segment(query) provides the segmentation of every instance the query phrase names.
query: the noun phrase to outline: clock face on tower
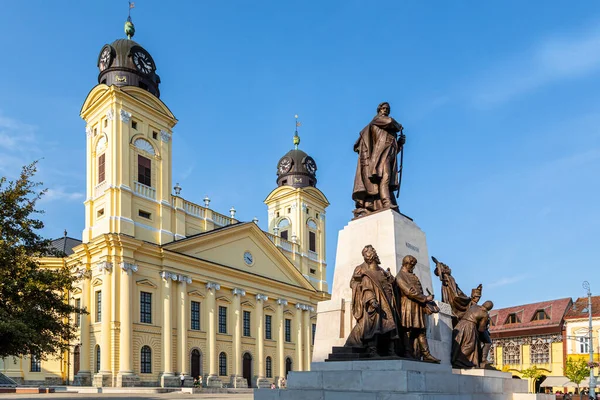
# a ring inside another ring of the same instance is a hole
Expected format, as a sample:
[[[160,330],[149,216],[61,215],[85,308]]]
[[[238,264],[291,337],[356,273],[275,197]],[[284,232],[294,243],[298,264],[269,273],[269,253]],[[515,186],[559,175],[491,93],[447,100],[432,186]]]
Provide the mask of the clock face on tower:
[[[248,266],[252,265],[254,260],[253,259],[253,255],[248,251],[246,251],[243,256],[244,261]]]
[[[292,166],[292,159],[289,157],[284,157],[280,162],[278,168],[279,173],[282,174],[288,173]]]
[[[149,54],[143,49],[139,47],[133,47],[131,50],[131,54],[133,62],[137,70],[145,74],[149,74],[153,72],[155,68],[154,62]]]
[[[311,157],[307,157],[305,161],[305,166],[307,170],[309,173],[314,175],[317,169],[317,167],[315,161]]]
[[[99,58],[98,65],[100,71],[103,71],[111,65],[113,56],[112,55],[113,53],[112,48],[110,45],[106,45],[101,51]]]

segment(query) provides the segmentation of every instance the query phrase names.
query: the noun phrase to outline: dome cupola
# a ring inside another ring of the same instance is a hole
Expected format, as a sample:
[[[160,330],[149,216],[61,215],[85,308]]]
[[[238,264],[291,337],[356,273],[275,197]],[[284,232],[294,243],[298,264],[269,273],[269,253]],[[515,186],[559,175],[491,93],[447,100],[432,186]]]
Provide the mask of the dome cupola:
[[[297,127],[301,125],[297,120],[296,115],[296,131],[293,139],[294,143],[294,148],[284,155],[279,161],[277,165],[277,182],[278,186],[291,186],[296,188],[300,188],[309,186],[316,187],[317,180],[316,176],[317,166],[315,160],[303,151],[298,149],[300,142],[300,138],[298,134]]]
[[[113,43],[104,45],[99,54],[97,64],[100,72],[98,78],[98,83],[103,83],[108,85],[125,86],[136,86],[148,91],[157,97],[160,97],[159,85],[160,79],[156,72],[156,65],[150,53],[137,43],[131,39],[135,33],[135,29],[130,17],[125,25],[125,32],[128,39],[117,39]]]

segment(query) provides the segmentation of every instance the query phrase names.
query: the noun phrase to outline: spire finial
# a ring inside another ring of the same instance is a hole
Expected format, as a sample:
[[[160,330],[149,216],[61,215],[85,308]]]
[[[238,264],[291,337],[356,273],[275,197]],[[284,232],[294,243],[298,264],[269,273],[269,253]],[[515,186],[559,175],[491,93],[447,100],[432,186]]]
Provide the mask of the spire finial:
[[[131,18],[131,9],[135,8],[135,3],[130,1],[129,2],[128,17],[124,28],[126,36],[127,34],[128,39],[130,39],[134,36],[135,32],[135,28]]]
[[[295,123],[295,133],[293,138],[293,142],[296,150],[297,150],[300,143],[300,138],[298,134],[298,127],[302,126],[300,121],[298,121],[298,116],[296,113],[295,118],[296,122]]]

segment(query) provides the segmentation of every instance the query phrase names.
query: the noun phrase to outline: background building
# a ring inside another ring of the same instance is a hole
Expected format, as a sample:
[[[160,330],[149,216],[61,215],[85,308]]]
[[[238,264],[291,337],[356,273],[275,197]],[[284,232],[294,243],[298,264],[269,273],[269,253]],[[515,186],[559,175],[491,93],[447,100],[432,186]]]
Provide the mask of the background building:
[[[45,362],[36,357],[3,360],[3,371],[11,378],[26,383],[45,382],[103,386],[179,386],[179,373],[185,373],[189,385],[192,377],[203,376],[207,386],[267,386],[272,382],[279,383],[289,370],[309,370],[314,334],[317,302],[329,298],[326,281],[325,245],[325,210],[329,203],[316,186],[316,162],[298,148],[299,140],[296,132],[295,147],[278,162],[278,186],[266,199],[269,215],[269,232],[264,232],[253,222],[243,223],[235,219],[235,208],[226,215],[211,210],[208,197],[200,204],[184,199],[172,181],[172,141],[177,139],[172,130],[178,121],[160,97],[158,68],[149,52],[132,40],[134,25],[127,23],[128,39],[119,39],[101,49],[97,62],[99,70],[98,83],[89,93],[81,109],[81,117],[86,121],[87,193],[85,203],[85,225],[81,241],[65,237],[54,242],[65,250],[66,258],[42,258],[42,264],[49,267],[65,262],[80,279],[69,299],[87,310],[90,314],[72,317],[80,338],[69,353],[52,356]]]
[[[545,375],[536,382],[536,389],[547,376],[559,376],[563,375],[564,352],[563,347],[563,334],[564,318],[572,303],[571,298],[565,298],[517,306],[490,311],[490,332],[493,344],[490,353],[490,358],[494,366],[500,370],[510,372],[516,376],[522,377],[522,371],[534,365],[543,370]]]

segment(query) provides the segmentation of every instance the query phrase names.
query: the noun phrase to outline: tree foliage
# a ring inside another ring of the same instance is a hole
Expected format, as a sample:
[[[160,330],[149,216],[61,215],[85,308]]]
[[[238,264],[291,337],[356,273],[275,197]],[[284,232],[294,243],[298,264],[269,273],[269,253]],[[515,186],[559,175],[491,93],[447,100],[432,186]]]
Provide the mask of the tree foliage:
[[[532,380],[532,384],[533,388],[535,388],[535,384],[538,379],[544,375],[543,371],[536,366],[534,365],[530,367],[521,371],[522,375],[527,378],[531,378]],[[536,390],[532,390],[533,393]]]
[[[41,183],[31,181],[36,171],[36,162],[23,167],[19,177],[13,181],[8,181],[6,177],[0,178],[0,272],[0,357],[34,354],[40,357],[67,349],[69,342],[75,338],[75,329],[69,322],[69,315],[81,311],[68,303],[66,295],[72,288],[75,279],[65,265],[55,269],[40,267],[38,260],[40,256],[63,256],[51,248],[49,240],[43,238],[37,233],[45,224],[35,216],[43,212],[36,208],[36,203],[46,191],[41,188]]]
[[[580,392],[579,385],[584,379],[590,375],[590,369],[584,359],[580,359],[574,360],[569,357],[566,362],[564,370],[564,376],[577,385],[578,392]]]

